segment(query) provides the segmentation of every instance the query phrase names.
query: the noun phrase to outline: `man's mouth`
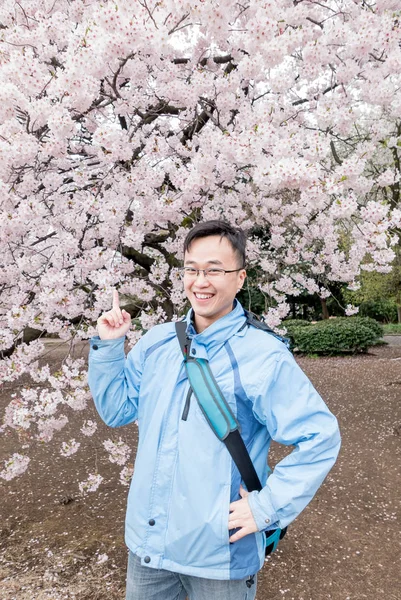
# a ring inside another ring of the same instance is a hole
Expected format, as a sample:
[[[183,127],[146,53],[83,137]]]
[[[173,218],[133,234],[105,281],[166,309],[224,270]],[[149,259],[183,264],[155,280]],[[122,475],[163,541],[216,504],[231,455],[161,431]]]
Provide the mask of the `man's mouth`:
[[[213,297],[214,295],[215,294],[210,294],[200,293],[194,292],[195,298],[198,300],[207,300]]]

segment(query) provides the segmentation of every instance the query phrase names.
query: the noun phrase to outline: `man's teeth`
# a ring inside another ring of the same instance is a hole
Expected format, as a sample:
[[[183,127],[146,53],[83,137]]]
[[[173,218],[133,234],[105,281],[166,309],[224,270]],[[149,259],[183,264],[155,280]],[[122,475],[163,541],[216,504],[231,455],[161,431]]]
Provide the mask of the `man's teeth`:
[[[214,295],[210,294],[202,294],[196,293],[195,296],[200,299],[207,299],[212,297]]]

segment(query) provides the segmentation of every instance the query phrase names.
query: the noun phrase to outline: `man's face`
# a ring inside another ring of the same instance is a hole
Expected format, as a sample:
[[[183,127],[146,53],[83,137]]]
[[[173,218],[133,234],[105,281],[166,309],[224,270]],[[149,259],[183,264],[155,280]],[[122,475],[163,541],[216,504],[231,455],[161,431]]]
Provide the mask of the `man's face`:
[[[186,295],[190,302],[195,314],[195,323],[198,334],[218,319],[231,311],[236,293],[242,286],[246,276],[245,268],[236,272],[223,274],[217,277],[207,278],[200,272],[197,278],[184,276],[184,287]],[[197,269],[204,269],[213,267],[228,270],[238,269],[241,265],[239,263],[239,257],[229,241],[224,237],[216,235],[195,239],[184,256],[184,266],[193,267]]]

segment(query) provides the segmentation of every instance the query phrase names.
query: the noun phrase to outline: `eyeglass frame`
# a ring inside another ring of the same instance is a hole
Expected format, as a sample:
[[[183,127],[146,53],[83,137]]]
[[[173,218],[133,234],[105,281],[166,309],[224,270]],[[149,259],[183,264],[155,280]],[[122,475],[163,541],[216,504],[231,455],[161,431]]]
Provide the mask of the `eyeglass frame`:
[[[208,278],[207,272],[211,270],[217,271],[225,276],[226,273],[238,272],[246,268],[242,267],[238,269],[233,270],[229,270],[223,269],[219,267],[211,267],[204,269],[200,269],[190,266],[185,266],[178,269],[181,277],[184,278],[185,274],[188,273],[188,269],[196,271],[196,275],[192,278],[197,279],[199,275],[201,271],[207,280]]]

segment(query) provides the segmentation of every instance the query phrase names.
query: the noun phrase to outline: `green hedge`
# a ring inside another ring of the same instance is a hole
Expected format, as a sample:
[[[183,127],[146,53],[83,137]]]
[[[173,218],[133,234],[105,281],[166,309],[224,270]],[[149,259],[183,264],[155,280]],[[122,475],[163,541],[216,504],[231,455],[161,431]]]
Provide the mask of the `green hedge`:
[[[397,307],[395,302],[390,300],[382,299],[384,300],[366,301],[361,303],[359,307],[359,313],[361,316],[370,317],[378,321],[386,323],[397,323]]]
[[[304,327],[310,325],[310,322],[306,320],[300,319],[285,319],[287,320],[283,321],[282,325],[286,327],[287,329],[297,327]]]
[[[320,321],[307,327],[302,326],[298,327],[289,328],[288,335],[294,348],[301,352],[309,354],[336,354],[344,352],[350,352],[354,353],[364,351],[370,346],[374,346],[382,335],[382,326],[372,319],[360,317],[345,317]]]
[[[382,324],[381,324],[374,319],[369,317],[359,316],[355,316],[353,317],[340,317],[336,318],[336,321],[343,322],[352,322],[357,324],[362,325],[372,330],[378,338],[382,337],[384,332]],[[329,320],[332,321],[334,320]]]

